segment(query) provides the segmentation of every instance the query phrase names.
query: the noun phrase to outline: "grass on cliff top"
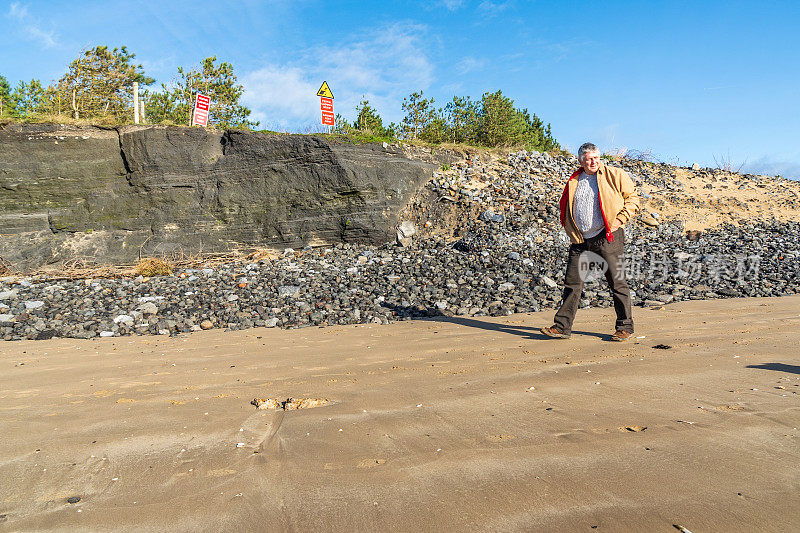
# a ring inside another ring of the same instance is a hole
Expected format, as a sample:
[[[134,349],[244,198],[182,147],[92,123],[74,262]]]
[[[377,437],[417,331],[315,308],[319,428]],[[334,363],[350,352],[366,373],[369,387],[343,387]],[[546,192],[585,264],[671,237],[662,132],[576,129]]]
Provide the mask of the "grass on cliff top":
[[[108,127],[132,124],[132,122],[121,120],[115,117],[95,117],[83,119],[75,119],[74,117],[66,115],[42,114],[23,118],[6,116],[0,117],[0,126],[4,126],[10,124],[52,124],[82,126],[97,126]]]
[[[480,153],[501,154],[526,149],[525,145],[514,145],[491,147],[461,143],[432,143],[417,139],[401,139],[393,137],[376,135],[367,131],[354,130],[346,134],[320,132],[311,130],[305,133],[275,131],[266,129],[258,130],[237,127],[225,128],[217,128],[213,125],[204,129],[212,131],[218,131],[231,130],[275,135],[298,136],[320,136],[334,142],[357,145],[362,144],[403,144],[435,150],[443,150],[467,153]],[[0,128],[9,124],[55,124],[60,125],[113,127],[117,126],[136,125],[130,120],[123,120],[113,117],[95,117],[88,119],[75,119],[71,116],[65,115],[38,115],[33,117],[23,118],[6,116],[0,117]],[[138,126],[169,126],[185,128],[191,127],[166,121],[156,124],[142,123]],[[554,150],[549,153],[554,156],[570,153],[564,150]],[[200,128],[203,126],[190,126],[194,128]]]

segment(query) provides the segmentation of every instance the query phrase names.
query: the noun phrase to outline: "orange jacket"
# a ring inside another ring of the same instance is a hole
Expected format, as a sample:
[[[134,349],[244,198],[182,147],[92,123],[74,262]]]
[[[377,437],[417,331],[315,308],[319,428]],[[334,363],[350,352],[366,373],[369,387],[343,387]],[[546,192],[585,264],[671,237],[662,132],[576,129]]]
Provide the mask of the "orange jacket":
[[[640,198],[629,175],[620,168],[607,166],[601,163],[597,173],[600,206],[606,229],[606,239],[610,242],[615,241],[609,227],[616,218],[622,226],[629,221],[640,207]],[[580,168],[571,175],[564,188],[560,201],[560,221],[572,243],[580,243],[584,241],[581,231],[576,226],[573,214],[573,206],[574,196],[577,185],[577,178],[584,169]]]

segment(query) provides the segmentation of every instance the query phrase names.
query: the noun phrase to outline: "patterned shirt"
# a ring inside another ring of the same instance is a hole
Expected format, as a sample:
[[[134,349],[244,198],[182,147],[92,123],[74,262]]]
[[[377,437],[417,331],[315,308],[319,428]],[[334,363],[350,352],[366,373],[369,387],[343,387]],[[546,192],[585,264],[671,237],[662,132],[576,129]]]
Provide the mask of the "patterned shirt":
[[[599,200],[599,192],[597,178],[596,174],[589,175],[582,171],[578,179],[578,184],[575,193],[573,208],[575,223],[585,239],[593,237],[601,233],[605,227]]]

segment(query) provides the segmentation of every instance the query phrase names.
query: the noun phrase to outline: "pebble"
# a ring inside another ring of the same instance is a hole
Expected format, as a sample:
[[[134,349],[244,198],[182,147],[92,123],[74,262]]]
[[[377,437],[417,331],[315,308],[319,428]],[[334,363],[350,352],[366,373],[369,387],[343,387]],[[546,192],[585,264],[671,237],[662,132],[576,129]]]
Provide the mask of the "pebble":
[[[115,317],[113,322],[116,324],[122,324],[126,326],[132,326],[135,321],[133,317],[129,315],[123,314]]]
[[[137,307],[137,311],[144,315],[153,315],[158,313],[158,308],[153,302],[147,302],[142,304]]]
[[[550,278],[546,276],[542,276],[541,279],[543,283],[547,286],[551,288],[557,288],[560,286],[555,281]]]
[[[164,276],[51,282],[33,278],[0,277],[0,336],[5,340],[141,335],[172,335],[217,327],[234,330],[258,327],[296,328],[340,324],[379,324],[441,315],[492,316],[555,309],[560,301],[568,241],[558,221],[558,201],[563,185],[575,166],[575,159],[525,152],[509,154],[507,165],[496,168],[477,160],[435,173],[401,218],[403,239],[413,239],[401,246],[395,241],[378,246],[344,243],[273,256],[255,262],[219,264],[213,268],[177,269],[174,276]],[[625,226],[626,254],[632,261],[629,278],[635,304],[663,305],[675,301],[713,298],[781,296],[800,292],[796,266],[800,258],[800,223],[757,219],[722,225],[688,237],[681,222],[662,216],[654,227],[635,218]],[[670,167],[647,168],[631,163],[629,169],[636,180],[676,190]],[[613,303],[603,279],[585,284],[581,307],[607,307]],[[470,180],[482,180],[482,188],[465,187]]]

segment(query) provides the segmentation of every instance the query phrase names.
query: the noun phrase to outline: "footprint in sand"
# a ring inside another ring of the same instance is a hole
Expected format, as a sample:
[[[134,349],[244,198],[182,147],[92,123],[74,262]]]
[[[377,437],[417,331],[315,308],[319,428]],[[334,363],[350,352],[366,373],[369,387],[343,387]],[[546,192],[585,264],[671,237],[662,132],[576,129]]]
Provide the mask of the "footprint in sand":
[[[620,428],[621,431],[636,432],[642,432],[646,430],[648,426],[631,425],[629,426],[625,426]]]
[[[236,470],[230,469],[221,468],[219,469],[213,469],[206,472],[205,475],[207,477],[222,477],[235,474],[238,472]]]
[[[496,435],[490,435],[485,438],[491,442],[500,442],[514,439],[515,437],[514,435],[502,434],[498,434]]]
[[[368,458],[369,459],[364,459],[358,464],[358,468],[371,468],[377,466],[382,465],[386,463],[386,459],[378,458],[380,459]]]
[[[742,411],[746,410],[742,406],[738,405],[722,405],[718,406],[715,406],[714,409],[720,411]]]

